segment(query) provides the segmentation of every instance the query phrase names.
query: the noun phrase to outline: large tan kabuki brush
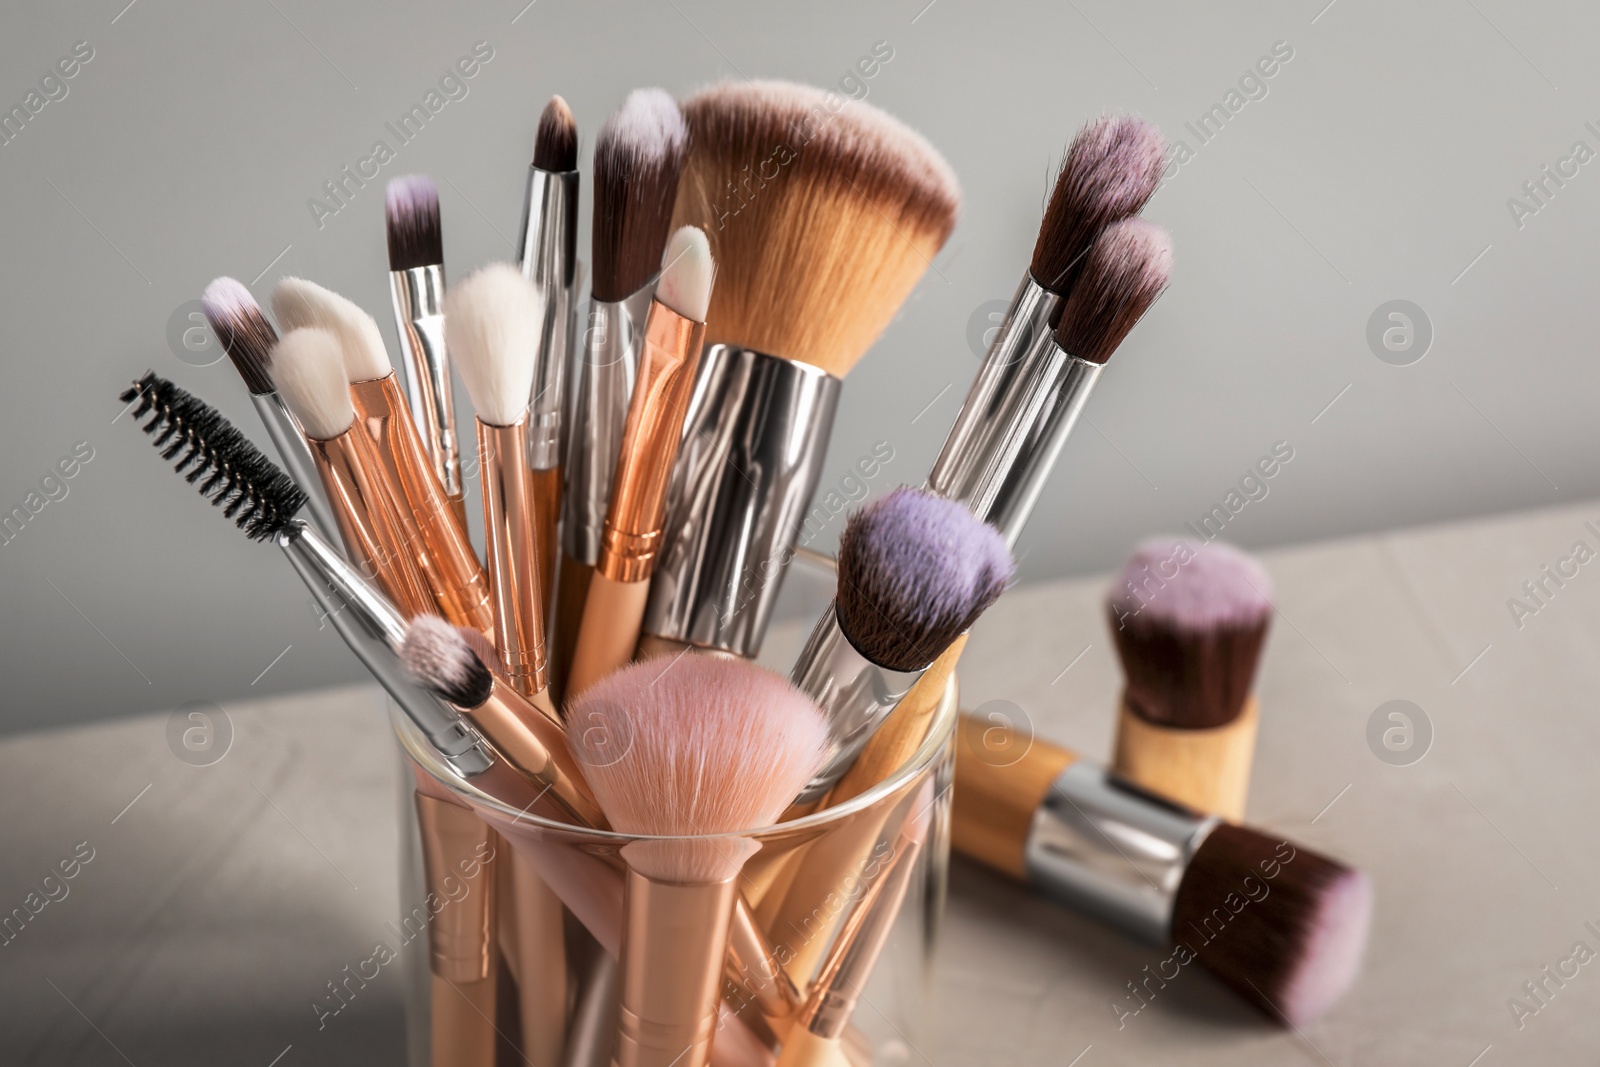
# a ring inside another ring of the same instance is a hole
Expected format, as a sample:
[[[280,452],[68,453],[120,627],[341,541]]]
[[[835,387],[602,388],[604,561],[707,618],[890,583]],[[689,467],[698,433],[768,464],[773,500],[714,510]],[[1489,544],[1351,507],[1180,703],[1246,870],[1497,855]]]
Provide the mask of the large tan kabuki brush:
[[[670,495],[667,531],[645,621],[648,651],[692,646],[752,657],[758,652],[793,545],[820,475],[841,381],[877,339],[946,240],[955,223],[960,194],[950,167],[922,137],[879,109],[817,89],[779,82],[718,84],[684,102],[691,144],[674,220],[706,231],[719,271],[707,318],[707,341]]]

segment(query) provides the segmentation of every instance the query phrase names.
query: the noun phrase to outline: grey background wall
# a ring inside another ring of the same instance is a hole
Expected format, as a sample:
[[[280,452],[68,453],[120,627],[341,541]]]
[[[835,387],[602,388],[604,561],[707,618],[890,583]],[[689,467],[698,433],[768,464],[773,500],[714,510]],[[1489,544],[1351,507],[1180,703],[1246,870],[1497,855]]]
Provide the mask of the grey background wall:
[[[1186,146],[1184,162],[1147,210],[1175,235],[1176,283],[1114,361],[1034,520],[1022,550],[1026,580],[1114,566],[1136,539],[1199,519],[1280,441],[1294,457],[1226,526],[1226,538],[1254,547],[1549,503],[1596,494],[1592,281],[1600,216],[1600,80],[1591,58],[1600,13],[1589,4],[1482,0],[1186,3],[900,1],[767,5],[696,0],[318,4],[303,0],[72,0],[8,5],[0,18],[0,106],[16,106],[78,41],[94,53],[0,152],[0,309],[5,357],[0,404],[0,511],[22,503],[64,456],[93,454],[0,553],[0,732],[357,679],[360,671],[330,632],[320,632],[301,588],[273,549],[248,545],[160,465],[113,395],[149,366],[209,398],[253,433],[259,429],[233,368],[196,334],[181,342],[189,302],[221,272],[247,280],[262,299],[282,273],[305,274],[354,297],[388,323],[381,183],[420,170],[440,181],[451,272],[510,255],[536,113],[552,92],[571,100],[586,140],[631,86],[656,84],[681,92],[722,77],[779,77],[833,85],[881,40],[894,50],[866,97],[927,133],[963,178],[964,220],[894,325],[848,382],[824,484],[859,496],[850,470],[882,440],[894,451],[869,492],[921,481],[975,369],[986,317],[1021,277],[1054,163],[1075,127],[1104,108],[1141,112]],[[381,139],[479,41],[493,57],[364,190],[319,224],[307,201]],[[1373,354],[1367,324],[1380,305],[1399,298],[1421,307],[1434,335],[1421,362],[1395,367]],[[1187,127],[1220,103],[1229,121],[1205,142]],[[1270,78],[1240,81],[1275,46],[1283,59]]]

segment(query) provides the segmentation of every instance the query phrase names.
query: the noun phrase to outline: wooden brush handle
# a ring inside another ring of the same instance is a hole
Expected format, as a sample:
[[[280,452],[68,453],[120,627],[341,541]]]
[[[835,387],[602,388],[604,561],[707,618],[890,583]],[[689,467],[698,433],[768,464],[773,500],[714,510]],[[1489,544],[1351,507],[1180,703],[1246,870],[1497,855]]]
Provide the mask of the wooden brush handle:
[[[590,579],[571,667],[565,690],[565,698],[570,701],[602,678],[633,660],[649,595],[649,581],[626,582],[615,580],[596,570]]]
[[[1259,718],[1258,702],[1252,694],[1237,719],[1222,726],[1203,729],[1180,729],[1148,723],[1131,710],[1125,699],[1120,706],[1113,770],[1116,774],[1140,786],[1200,812],[1218,815],[1234,823],[1243,821]]]
[[[1026,880],[1026,848],[1035,815],[1059,774],[1077,759],[1076,754],[1027,734],[1016,733],[1011,723],[991,721],[963,711],[956,726],[954,788],[950,842],[956,851],[1019,880]]]
[[[922,744],[944,696],[946,687],[967,641],[967,634],[957,638],[923,675],[880,726],[855,761],[831,791],[826,806],[833,806],[859,795],[892,775]]]
[[[560,556],[560,570],[555,602],[553,653],[551,661],[553,687],[558,698],[558,706],[564,705],[574,652],[593,568],[562,552]]]

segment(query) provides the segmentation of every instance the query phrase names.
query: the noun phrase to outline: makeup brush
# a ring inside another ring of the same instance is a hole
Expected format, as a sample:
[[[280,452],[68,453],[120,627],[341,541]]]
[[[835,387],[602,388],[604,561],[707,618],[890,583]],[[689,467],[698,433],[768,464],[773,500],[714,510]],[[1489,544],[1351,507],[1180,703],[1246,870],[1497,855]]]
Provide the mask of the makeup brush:
[[[591,249],[593,275],[589,321],[584,333],[568,448],[562,523],[563,552],[556,617],[558,676],[566,678],[587,593],[588,580],[599,558],[613,478],[616,473],[624,425],[639,363],[651,296],[667,239],[687,145],[687,131],[676,101],[661,89],[635,89],[599,129],[594,150],[595,195]]]
[[[917,869],[917,861],[931,825],[934,796],[931,777],[913,794],[911,808],[887,855],[879,857],[880,866],[875,880],[850,911],[811,990],[805,1006],[783,1038],[779,1067],[849,1067],[844,1039],[862,991],[886,944]]]
[[[1136,117],[1108,115],[1083,126],[1067,151],[1046,208],[1030,262],[929,477],[929,487],[941,495],[967,503],[974,513],[999,528],[1013,546],[1049,467],[1096,375],[1086,366],[1063,367],[1050,342],[1066,298],[1088,267],[1089,251],[1104,228],[1139,212],[1158,186],[1165,151],[1158,129]]]
[[[520,269],[544,300],[530,401],[529,465],[533,472],[538,519],[540,586],[548,599],[556,588],[555,562],[560,551],[556,538],[560,509],[568,368],[573,359],[577,276],[577,236],[580,177],[577,167],[578,132],[572,113],[561,96],[554,96],[540,115],[529,169],[518,243]]]
[[[414,425],[444,492],[463,530],[467,527],[458,440],[454,421],[453,388],[443,334],[443,303],[445,283],[440,207],[437,186],[425,175],[411,175],[391,180],[386,189],[385,214],[391,298],[396,330],[406,362],[406,397]]]
[[[1014,576],[1015,564],[999,533],[957,504],[921,490],[902,487],[853,514],[839,541],[836,597],[817,624],[791,672],[791,682],[821,705],[829,726],[829,757],[795,802],[808,807],[821,799],[850,765],[879,724],[931,664],[999,597]]]
[[[808,814],[823,803],[879,727],[930,667],[1004,591],[1014,574],[1014,562],[998,531],[970,515],[963,506],[917,489],[901,488],[852,515],[839,541],[836,600],[819,621],[790,675],[794,685],[820,703],[829,724],[829,758],[788,810],[786,819]],[[882,819],[864,811],[854,822],[812,843],[801,861],[778,876],[764,896],[760,914],[775,937],[818,928],[819,905],[827,900],[841,871],[860,870],[878,845]],[[795,945],[786,966],[793,981],[803,988],[831,942],[826,930],[844,917],[823,909],[823,929]],[[898,769],[903,757],[893,767],[875,768],[847,786],[839,799],[849,799]]]
[[[523,774],[538,783],[548,794],[548,807],[559,807],[556,818],[599,829],[609,828],[558,727],[554,736],[533,703],[524,699],[486,667],[482,658],[493,650],[479,647],[470,629],[452,627],[433,616],[418,616],[409,626],[401,653],[409,677],[430,693],[461,711]],[[799,1007],[799,995],[773,960],[776,955],[743,901],[738,901],[728,935],[729,960],[726,971],[730,981],[752,987],[748,991],[767,1018],[786,1019]],[[608,923],[598,910],[580,908],[585,925],[611,950],[615,951],[614,921]]]
[[[410,620],[400,654],[407,673],[416,683],[461,711],[491,743],[526,774],[549,789],[554,800],[566,809],[568,819],[578,825],[603,826],[603,819],[579,767],[571,758],[561,726],[489,669],[470,645],[467,633],[436,616],[422,615]]]
[[[1009,545],[1014,545],[1103,367],[1166,286],[1171,272],[1171,243],[1164,229],[1142,220],[1129,218],[1108,226],[1095,239],[1061,311],[1061,319],[1034,370],[1034,374],[1017,393],[1019,403],[1004,416],[1009,420],[999,438],[959,445],[952,434],[929,480],[929,490],[959,501],[974,514],[999,529]],[[831,798],[833,804],[858,794],[887,776],[920,746],[966,641],[959,638],[896,708],[837,785]],[[953,453],[971,446],[984,460],[981,474],[967,483],[968,495],[952,495],[937,484],[940,467]]]
[[[705,1067],[716,1022],[728,926],[738,896],[738,874],[759,845],[737,834],[769,825],[816,770],[825,745],[826,727],[816,706],[784,680],[744,661],[688,656],[664,672],[660,663],[637,663],[605,677],[577,698],[569,708],[569,739],[612,826],[621,833],[670,839],[632,841],[621,849],[628,866],[621,971],[621,1021],[615,1063],[621,1067]]]
[[[512,683],[522,695],[532,697],[548,686],[544,640],[544,602],[539,580],[535,494],[528,466],[529,397],[543,303],[535,287],[510,264],[490,264],[454,287],[446,298],[446,340],[477,413],[477,439],[489,576],[494,606],[493,639]]]
[[[1031,886],[1052,899],[1152,944],[1175,946],[1171,961],[1179,967],[1195,960],[1272,1019],[1298,1028],[1321,1014],[1345,992],[1358,973],[1370,925],[1372,889],[1365,874],[1277,837],[1171,805],[1040,738],[1018,736],[1005,725],[963,715],[957,730],[953,833],[955,850]]]
[[[254,540],[275,540],[304,581],[324,615],[386,690],[429,748],[464,781],[504,802],[548,818],[560,818],[547,785],[531,783],[499,756],[458,713],[405,679],[398,654],[407,629],[403,615],[311,527],[294,517],[302,509],[304,495],[220,415],[203,402],[152,373],[123,394],[124,402],[141,401],[134,418],[151,415],[145,427],[170,460]],[[417,808],[428,891],[456,902],[429,926],[435,1063],[489,1064],[493,1062],[495,984],[492,948],[496,906],[492,872],[477,876],[468,871],[494,862],[488,828],[441,785],[417,769]],[[448,879],[465,878],[477,882],[460,900]]]
[[[373,442],[375,453],[383,463],[386,482],[398,491],[396,513],[402,525],[404,545],[426,581],[440,612],[452,621],[488,632],[493,625],[487,580],[466,531],[439,478],[405,403],[375,320],[355,303],[306,279],[284,278],[274,287],[272,307],[286,328],[317,327],[329,331],[338,341],[350,398],[360,426]]]
[[[1272,613],[1270,577],[1250,556],[1222,542],[1203,543],[1182,539],[1146,541],[1130,558],[1105,598],[1109,624],[1128,681],[1119,712],[1113,771],[1121,777],[1191,808],[1238,821],[1244,814],[1259,714],[1253,683]]]
[[[820,476],[841,381],[875,341],[948,237],[956,220],[960,193],[949,166],[921,136],[877,108],[816,89],[777,81],[715,85],[684,103],[692,140],[675,219],[706,231],[719,266],[708,315],[707,341],[669,499],[669,520],[645,620],[646,650],[663,653],[690,646],[756,656],[798,531]]]
[[[279,337],[246,287],[230,277],[220,277],[211,282],[202,295],[202,310],[211,328],[246,385],[252,401],[285,468],[307,496],[311,515],[326,538],[338,538],[337,520],[325,494],[307,444],[270,378],[270,354]]]
[[[288,331],[273,350],[269,369],[279,393],[303,431],[328,498],[335,511],[347,556],[364,574],[370,575],[407,616],[433,611],[436,603],[408,544],[408,524],[402,518],[403,505],[398,488],[388,482],[385,465],[371,437],[356,426],[354,409],[338,340],[331,332],[311,326]]]
[[[668,484],[677,454],[702,345],[715,268],[704,233],[689,225],[677,231],[666,246],[660,278],[647,316],[641,359],[624,429],[597,565],[590,580],[565,695],[570,700],[605,675],[633,660],[662,534]]]

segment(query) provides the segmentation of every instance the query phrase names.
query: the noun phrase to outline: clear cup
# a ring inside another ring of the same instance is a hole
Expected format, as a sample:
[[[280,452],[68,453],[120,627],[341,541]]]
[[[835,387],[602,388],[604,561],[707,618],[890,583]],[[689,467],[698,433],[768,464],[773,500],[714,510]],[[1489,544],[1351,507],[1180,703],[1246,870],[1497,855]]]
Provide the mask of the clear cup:
[[[415,937],[425,924],[430,949],[409,953],[408,1060],[414,1067],[529,1062],[542,1067],[608,1065],[621,1032],[625,1062],[694,1064],[705,1040],[716,1067],[769,1064],[789,1033],[822,1032],[825,1058],[809,1052],[796,1065],[910,1063],[929,1031],[930,967],[946,887],[957,685],[952,676],[918,746],[889,777],[850,800],[804,817],[746,833],[695,838],[643,838],[551,821],[509,805],[454,774],[394,707],[390,714],[408,765],[402,880],[402,932]],[[643,1024],[619,1029],[617,958],[642,937],[656,946],[653,960],[676,960],[643,996],[705,1006],[712,980],[720,1006],[689,1038]],[[732,871],[720,896],[700,886],[663,888],[638,873],[652,849],[715,853]],[[722,915],[729,913],[729,948],[720,949]],[[624,908],[636,917],[625,933]],[[416,848],[421,830],[432,847]]]

